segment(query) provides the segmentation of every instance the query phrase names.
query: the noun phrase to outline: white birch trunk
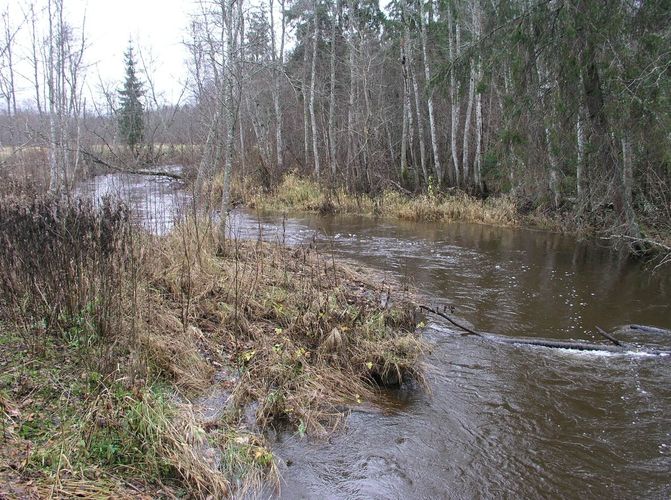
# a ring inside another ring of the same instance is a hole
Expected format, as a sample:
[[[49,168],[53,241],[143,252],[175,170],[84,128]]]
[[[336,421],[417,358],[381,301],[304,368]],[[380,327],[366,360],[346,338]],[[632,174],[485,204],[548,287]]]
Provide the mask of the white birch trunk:
[[[33,73],[32,73],[37,109],[39,116],[43,115],[42,103],[40,90],[39,65],[37,54],[37,43],[36,18],[33,4],[30,5],[31,25],[31,41],[32,59],[31,61]]]
[[[282,108],[280,104],[280,82],[284,65],[284,51],[286,24],[284,4],[284,0],[279,0],[281,12],[281,25],[279,54],[276,50],[276,38],[274,16],[274,9],[273,0],[269,0],[269,5],[271,25],[271,38],[273,65],[273,102],[275,118],[276,148],[276,156],[277,170],[281,173],[284,167],[283,156],[283,119]]]
[[[480,92],[476,92],[476,138],[475,151],[474,174],[474,179],[476,187],[481,193],[483,190],[483,186],[481,170],[482,170],[482,139],[483,129],[482,106],[482,96]],[[478,82],[480,79],[481,64],[478,60]]]
[[[349,42],[348,46],[349,52],[349,65],[350,81],[348,101],[347,136],[347,168],[351,171],[350,181],[354,180],[355,164],[354,113],[354,109],[356,90],[356,79],[355,64],[356,58],[354,22],[353,17],[355,12],[350,7],[349,18]]]
[[[419,92],[419,88],[415,72],[412,67],[412,61],[410,61],[410,70],[412,77],[412,81],[414,94],[416,114],[418,129],[418,134],[420,153],[420,163],[422,171],[424,184],[428,186],[428,175],[425,146],[423,122],[421,114],[421,104]]]
[[[444,175],[442,165],[440,158],[438,141],[434,114],[433,95],[433,88],[430,88],[428,94],[427,101],[429,121],[429,126],[435,172],[436,174],[439,189],[442,185]],[[424,22],[424,13],[422,7],[422,0],[419,0],[420,26],[420,31],[424,69],[425,79],[425,85],[429,88],[431,79],[431,73],[427,50],[427,28]],[[430,25],[432,21],[432,9],[430,6],[427,13],[427,23]]]
[[[585,191],[584,166],[585,168],[585,143],[584,120],[584,112],[582,104],[580,104],[577,116],[576,127],[577,154],[576,177],[577,196],[579,201],[582,202]]]
[[[329,104],[328,119],[328,138],[331,173],[332,182],[335,182],[337,174],[337,160],[336,156],[337,152],[335,126],[335,89],[336,67],[336,46],[337,22],[340,11],[340,0],[336,0],[334,7],[331,34],[330,74]]]
[[[401,144],[400,175],[401,181],[404,181],[407,174],[408,167],[407,166],[407,154],[408,132],[409,102],[410,103],[408,92],[407,80],[405,67],[406,59],[404,48],[402,43],[400,53],[402,65],[403,101],[403,111]]]
[[[460,120],[460,104],[458,100],[460,92],[460,86],[456,79],[455,75],[454,64],[459,56],[460,48],[459,26],[458,24],[453,28],[453,18],[452,5],[447,5],[448,19],[448,39],[450,61],[452,66],[450,69],[450,93],[451,125],[450,136],[451,152],[456,186],[459,186],[461,182],[461,176],[457,145],[458,127]]]
[[[226,37],[226,56],[224,81],[225,117],[226,134],[222,194],[220,214],[220,225],[219,229],[220,245],[224,244],[226,237],[226,230],[228,214],[230,206],[231,179],[235,137],[234,133],[235,123],[234,78],[235,59],[233,7],[236,0],[226,0],[224,10]]]
[[[60,187],[60,175],[57,150],[58,146],[57,142],[56,103],[57,96],[54,67],[56,63],[54,52],[54,39],[53,20],[52,1],[48,0],[48,27],[49,31],[48,60],[48,70],[47,83],[49,118],[49,131],[50,139],[49,156],[50,174],[49,193],[56,194]]]
[[[309,108],[308,81],[308,47],[309,31],[307,28],[306,31],[303,43],[303,80],[302,84],[303,102],[303,114],[304,136],[304,157],[306,168],[310,161],[310,127]]]
[[[316,75],[316,66],[317,52],[319,33],[319,23],[317,17],[317,5],[315,1],[314,6],[314,34],[311,67],[310,100],[310,117],[312,132],[314,167],[315,176],[319,179],[321,174],[320,167],[318,145],[318,135],[315,111]]]
[[[482,168],[482,139],[483,129],[482,106],[482,96],[481,92],[476,92],[476,101],[475,105],[476,111],[476,137],[474,171],[474,180],[476,188],[479,192],[483,192],[484,189],[481,172]],[[473,8],[473,21],[475,28],[475,35],[479,41],[481,33],[480,18],[480,13],[478,3],[474,1]],[[482,59],[480,54],[477,55],[476,77],[478,84],[482,79]]]

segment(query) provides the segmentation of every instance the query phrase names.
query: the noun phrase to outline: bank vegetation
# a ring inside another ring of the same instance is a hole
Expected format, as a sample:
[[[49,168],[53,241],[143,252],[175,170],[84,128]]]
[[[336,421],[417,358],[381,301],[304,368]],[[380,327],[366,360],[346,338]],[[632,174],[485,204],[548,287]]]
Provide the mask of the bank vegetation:
[[[257,241],[216,241],[214,229],[202,221],[185,221],[166,237],[154,237],[135,228],[126,209],[108,202],[97,208],[86,202],[5,196],[0,202],[0,409],[0,494],[18,498],[41,498],[165,496],[224,497],[274,490],[278,484],[277,460],[265,435],[268,429],[323,438],[338,429],[351,406],[376,402],[382,387],[423,383],[421,356],[425,346],[416,332],[414,307],[407,294],[338,263],[331,256],[307,247],[289,248]]]

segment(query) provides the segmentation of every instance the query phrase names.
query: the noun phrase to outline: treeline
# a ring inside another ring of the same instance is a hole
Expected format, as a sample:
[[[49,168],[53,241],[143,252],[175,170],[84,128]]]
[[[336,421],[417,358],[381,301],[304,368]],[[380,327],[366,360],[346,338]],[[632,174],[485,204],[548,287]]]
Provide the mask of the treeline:
[[[640,225],[669,228],[671,217],[671,5],[664,1],[641,2],[572,0],[434,1],[395,0],[383,10],[377,1],[298,1],[270,0],[266,6],[244,8],[239,2],[224,0],[201,10],[192,22],[192,68],[196,99],[210,127],[212,157],[204,157],[203,167],[220,162],[227,173],[234,164],[255,174],[268,187],[291,168],[316,177],[328,185],[346,185],[350,190],[373,192],[393,186],[416,192],[459,188],[476,195],[511,193],[531,206],[567,211],[578,224],[589,224],[632,237],[640,236]]]

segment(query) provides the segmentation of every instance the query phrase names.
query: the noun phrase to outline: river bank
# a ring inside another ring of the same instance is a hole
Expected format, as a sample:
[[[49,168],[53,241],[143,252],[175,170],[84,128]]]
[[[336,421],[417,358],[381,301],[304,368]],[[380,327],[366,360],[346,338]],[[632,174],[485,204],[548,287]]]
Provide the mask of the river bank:
[[[362,215],[418,222],[433,222],[438,223],[461,222],[483,224],[501,227],[513,227],[537,229],[571,235],[581,238],[600,238],[608,240],[610,245],[627,247],[636,254],[663,259],[671,253],[671,227],[657,227],[641,224],[642,237],[635,241],[618,233],[616,229],[606,229],[607,211],[597,216],[577,213],[568,205],[555,209],[547,205],[536,205],[510,195],[504,195],[482,199],[471,196],[461,191],[442,193],[430,189],[428,193],[416,195],[401,192],[397,189],[389,189],[375,196],[358,195],[341,188],[330,190],[312,180],[288,174],[276,188],[266,194],[253,187],[239,185],[234,186],[233,198],[252,210],[273,211],[302,211],[324,215],[335,214]]]
[[[323,437],[339,427],[349,407],[376,400],[379,386],[424,380],[420,359],[425,347],[417,333],[412,300],[390,282],[380,282],[337,262],[333,256],[308,248],[292,248],[260,242],[228,241],[223,253],[217,252],[210,227],[193,221],[179,225],[168,236],[156,237],[134,230],[124,209],[105,204],[96,210],[89,205],[42,201],[21,204],[14,200],[1,202],[2,268],[8,270],[0,285],[2,300],[0,402],[1,427],[0,474],[5,494],[20,497],[179,495],[186,493],[200,497],[242,494],[278,481],[275,458],[264,436],[270,428]],[[216,415],[209,412],[208,402],[213,396],[220,402]]]

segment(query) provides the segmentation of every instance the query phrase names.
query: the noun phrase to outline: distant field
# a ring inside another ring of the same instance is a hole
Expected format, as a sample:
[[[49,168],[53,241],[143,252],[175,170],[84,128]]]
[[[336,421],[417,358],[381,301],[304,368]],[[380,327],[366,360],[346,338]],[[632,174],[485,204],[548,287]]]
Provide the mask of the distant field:
[[[31,156],[41,154],[46,154],[47,150],[46,146],[26,146],[22,147],[14,146],[4,146],[0,148],[0,161],[4,161],[13,156]],[[160,151],[164,153],[173,152],[182,154],[186,152],[199,151],[202,149],[202,145],[159,143],[153,143],[153,151]],[[98,154],[103,156],[109,153],[109,146],[101,144],[94,144],[96,145],[86,146],[84,149],[94,154]],[[116,145],[112,147],[118,151],[124,147]]]

